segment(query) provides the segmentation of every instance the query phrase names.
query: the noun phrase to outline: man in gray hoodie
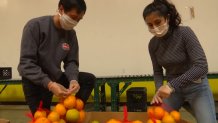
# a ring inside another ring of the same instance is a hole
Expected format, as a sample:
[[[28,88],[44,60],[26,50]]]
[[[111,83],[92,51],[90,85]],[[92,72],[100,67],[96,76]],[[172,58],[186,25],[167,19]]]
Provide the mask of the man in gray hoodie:
[[[90,95],[93,88],[94,87],[95,77],[93,74],[84,72],[79,72],[78,68],[79,66],[79,51],[77,37],[74,28],[77,24],[83,17],[86,11],[86,5],[84,0],[60,0],[58,6],[59,12],[57,15],[49,16],[44,16],[32,19],[28,21],[24,28],[22,38],[21,47],[20,62],[18,66],[18,70],[22,80],[23,89],[26,101],[33,115],[35,113],[39,105],[40,101],[43,101],[43,108],[50,109],[53,94],[60,98],[65,98],[71,94],[76,93],[76,97],[82,99],[85,103]],[[64,72],[61,71],[61,66],[62,61],[64,64]]]

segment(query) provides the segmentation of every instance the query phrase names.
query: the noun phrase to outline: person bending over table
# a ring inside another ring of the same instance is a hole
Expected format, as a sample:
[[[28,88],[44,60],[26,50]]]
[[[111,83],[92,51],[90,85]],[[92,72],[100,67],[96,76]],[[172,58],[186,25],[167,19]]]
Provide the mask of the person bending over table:
[[[48,16],[44,16],[35,18],[28,21],[24,28],[22,38],[21,46],[20,61],[18,66],[18,70],[22,80],[23,89],[26,101],[33,115],[35,113],[38,107],[41,100],[43,101],[43,108],[50,109],[53,94],[62,99],[76,92],[76,97],[81,98],[85,104],[92,91],[94,87],[95,77],[93,74],[85,72],[79,72],[79,51],[77,37],[74,28],[83,17],[86,11],[86,4],[84,0],[60,0],[58,6],[58,12],[56,15]],[[62,72],[61,67],[62,62],[64,63],[63,67],[65,72]]]
[[[153,67],[155,85],[156,87],[156,93],[152,99],[151,104],[163,102],[174,109],[179,110],[185,101],[189,103],[196,119],[198,123],[216,123],[216,115],[215,110],[214,99],[212,93],[208,84],[207,74],[208,70],[208,65],[206,57],[201,45],[198,39],[193,31],[190,27],[186,26],[180,26],[181,20],[180,16],[175,7],[173,3],[166,0],[154,0],[153,2],[146,6],[143,12],[143,18],[148,28],[149,32],[154,35],[149,43],[149,52]],[[163,85],[163,72],[164,68],[166,73],[167,84]]]

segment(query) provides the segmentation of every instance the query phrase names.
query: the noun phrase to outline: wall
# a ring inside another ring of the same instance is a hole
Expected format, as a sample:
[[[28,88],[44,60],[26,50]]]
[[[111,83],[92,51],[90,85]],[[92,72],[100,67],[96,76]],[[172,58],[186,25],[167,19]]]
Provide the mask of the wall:
[[[152,68],[147,46],[152,35],[148,32],[142,17],[142,12],[144,8],[152,0],[86,0],[88,8],[87,7],[87,12],[83,19],[76,28],[80,47],[80,70],[92,72],[98,76],[111,76],[135,74],[152,74]],[[46,15],[56,14],[58,0],[1,0],[0,5],[0,67],[9,66],[13,67],[13,78],[19,78],[17,70],[17,66],[19,59],[20,45],[20,41],[24,24],[31,18]],[[210,72],[217,72],[218,68],[218,58],[213,54],[218,52],[217,30],[218,26],[218,18],[217,13],[218,9],[216,6],[218,2],[217,0],[172,0],[175,4],[182,16],[184,20],[183,24],[189,26],[194,30],[200,41],[204,49],[208,59]],[[195,18],[190,20],[190,11],[185,7],[194,6]]]

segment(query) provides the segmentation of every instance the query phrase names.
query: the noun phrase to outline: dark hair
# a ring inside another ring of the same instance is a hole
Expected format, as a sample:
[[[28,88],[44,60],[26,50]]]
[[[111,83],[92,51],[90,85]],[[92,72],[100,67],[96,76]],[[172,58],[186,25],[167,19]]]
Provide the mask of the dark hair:
[[[174,28],[173,29],[177,27],[181,24],[181,18],[177,10],[176,9],[175,5],[171,3],[166,0],[154,0],[153,2],[146,6],[143,12],[143,17],[144,19],[150,14],[153,12],[158,12],[159,15],[164,17],[167,18],[168,18],[170,27]]]
[[[65,12],[67,12],[73,9],[77,9],[78,13],[83,12],[81,11],[86,11],[86,4],[84,0],[60,0],[58,6],[59,7],[62,5],[64,9]]]

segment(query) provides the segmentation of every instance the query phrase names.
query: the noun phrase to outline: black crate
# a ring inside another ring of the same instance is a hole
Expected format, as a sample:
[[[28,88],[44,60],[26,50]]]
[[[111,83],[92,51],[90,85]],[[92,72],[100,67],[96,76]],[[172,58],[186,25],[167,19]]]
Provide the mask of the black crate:
[[[147,89],[144,87],[133,87],[127,90],[127,106],[128,112],[145,112],[147,109]]]
[[[10,67],[0,67],[0,79],[11,79],[12,77],[12,68]]]

